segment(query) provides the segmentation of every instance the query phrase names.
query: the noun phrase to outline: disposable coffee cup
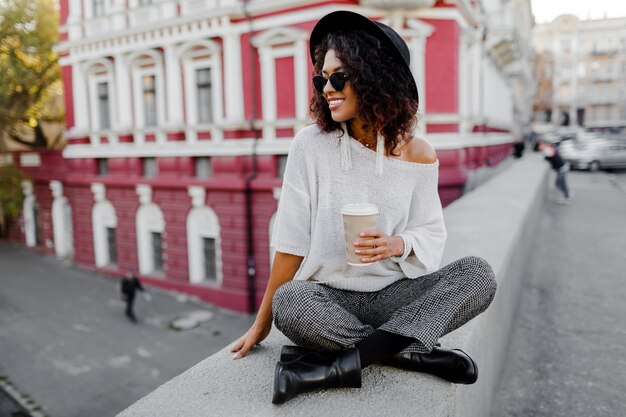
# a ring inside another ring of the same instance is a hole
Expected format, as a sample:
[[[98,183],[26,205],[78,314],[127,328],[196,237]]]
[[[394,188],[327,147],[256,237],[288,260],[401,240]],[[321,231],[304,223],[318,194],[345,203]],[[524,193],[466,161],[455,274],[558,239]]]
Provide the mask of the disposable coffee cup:
[[[355,203],[342,206],[341,211],[343,217],[345,236],[347,263],[353,266],[364,266],[372,263],[361,263],[361,259],[370,257],[372,255],[363,255],[354,253],[356,248],[353,242],[374,239],[370,237],[366,238],[358,236],[362,232],[377,228],[377,220],[378,210],[375,205],[367,203]],[[359,249],[372,248],[360,246]]]

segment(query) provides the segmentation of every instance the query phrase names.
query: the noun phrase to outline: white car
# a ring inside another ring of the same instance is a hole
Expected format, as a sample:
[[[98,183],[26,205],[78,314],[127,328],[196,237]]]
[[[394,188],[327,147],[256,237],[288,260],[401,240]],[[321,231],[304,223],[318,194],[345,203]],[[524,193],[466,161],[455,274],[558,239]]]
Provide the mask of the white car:
[[[571,144],[560,150],[561,155],[570,165],[573,169],[587,169],[591,171],[596,171],[601,169],[618,168],[626,168],[626,141],[601,140],[582,143]]]

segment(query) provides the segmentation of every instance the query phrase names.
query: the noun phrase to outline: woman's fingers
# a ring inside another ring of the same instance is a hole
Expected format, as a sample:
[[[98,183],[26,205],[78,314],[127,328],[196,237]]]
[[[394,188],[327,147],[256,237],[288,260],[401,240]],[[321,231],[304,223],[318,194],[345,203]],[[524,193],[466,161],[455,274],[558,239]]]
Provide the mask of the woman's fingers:
[[[370,230],[364,231],[359,234],[360,237],[373,237],[375,238],[384,236],[384,234],[376,229],[372,230]]]
[[[238,352],[233,355],[233,359],[239,359],[245,357],[249,352],[251,350],[255,343],[251,343],[249,338],[247,338],[246,341],[243,346]]]
[[[370,235],[374,235],[379,236],[373,239],[363,240],[355,242],[355,253],[362,256],[366,256],[366,258],[362,258],[362,262],[366,263],[370,262],[374,262],[385,259],[391,256],[391,244],[390,237],[378,232],[370,232]]]
[[[240,350],[243,347],[244,343],[244,338],[240,338],[233,346],[230,351],[232,352],[236,352]]]

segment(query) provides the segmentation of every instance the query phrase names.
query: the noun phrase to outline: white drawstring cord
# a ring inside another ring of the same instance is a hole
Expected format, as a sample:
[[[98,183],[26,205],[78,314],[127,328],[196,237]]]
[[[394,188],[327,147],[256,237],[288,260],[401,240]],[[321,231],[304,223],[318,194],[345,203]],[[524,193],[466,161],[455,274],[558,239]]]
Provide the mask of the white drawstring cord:
[[[377,144],[376,151],[377,155],[376,160],[376,171],[378,176],[382,176],[383,172],[384,152],[384,139],[383,137],[380,133],[377,138]]]
[[[346,123],[345,122],[341,124],[343,132],[341,139],[341,147],[342,169],[343,171],[347,171],[351,169],[352,165],[350,149],[350,144],[349,142],[351,139],[349,135]],[[377,138],[376,153],[376,171],[378,176],[382,176],[383,172],[384,156],[385,147],[384,146],[384,138],[380,133]]]
[[[341,146],[342,168],[343,171],[347,171],[351,169],[352,165],[349,145],[350,137],[345,122],[341,124],[343,131],[343,135],[340,140],[341,140]]]

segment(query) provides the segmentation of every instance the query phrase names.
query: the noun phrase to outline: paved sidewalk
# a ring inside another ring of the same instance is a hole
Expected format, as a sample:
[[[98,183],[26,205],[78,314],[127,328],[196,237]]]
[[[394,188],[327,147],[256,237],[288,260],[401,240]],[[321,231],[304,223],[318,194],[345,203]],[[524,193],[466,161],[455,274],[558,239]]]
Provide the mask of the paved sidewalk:
[[[578,416],[626,417],[626,403],[623,398],[626,389],[626,170],[615,174],[579,172],[569,174],[569,184],[575,195],[571,205],[556,205],[556,191],[552,190],[529,262],[509,350],[492,411],[492,417],[563,417]]]
[[[71,263],[0,241],[0,375],[8,378],[19,391],[29,396],[49,417],[105,417],[115,415],[162,384],[227,345],[249,328],[253,317],[222,311],[184,296],[147,287],[148,299],[138,295],[134,308],[140,323],[132,324],[123,316],[124,307],[119,297],[119,280],[73,267]],[[191,330],[175,331],[168,326],[175,319],[198,311],[208,311],[214,314],[211,320]]]

